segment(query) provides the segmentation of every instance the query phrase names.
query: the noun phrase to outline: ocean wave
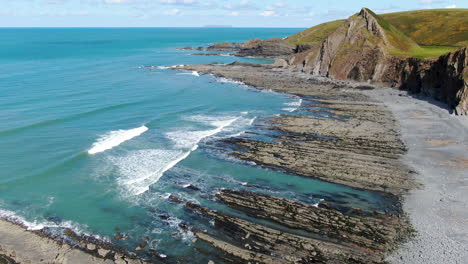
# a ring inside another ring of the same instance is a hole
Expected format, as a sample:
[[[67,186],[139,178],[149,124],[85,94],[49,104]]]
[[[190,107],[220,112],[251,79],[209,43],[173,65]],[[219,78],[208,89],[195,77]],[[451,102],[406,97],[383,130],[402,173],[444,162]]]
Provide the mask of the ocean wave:
[[[181,64],[181,65],[164,66],[140,66],[136,68],[144,68],[155,69],[164,70],[176,68],[180,67],[184,67],[186,65]]]
[[[289,106],[291,107],[283,108],[280,110],[291,112],[293,112],[299,109],[302,104],[302,99],[300,99],[298,100],[293,102],[285,103],[284,104],[284,105]]]
[[[166,133],[166,137],[170,139],[174,142],[176,147],[182,149],[190,149],[190,151],[196,150],[200,141],[204,139],[214,135],[220,132],[227,127],[234,123],[240,117],[225,119],[220,119],[215,117],[203,116],[192,116],[189,120],[197,121],[216,127],[215,129],[198,131],[186,131],[186,130],[170,132]]]
[[[90,234],[84,231],[89,227],[82,225],[80,225],[71,221],[61,221],[60,223],[56,223],[51,221],[35,219],[36,220],[30,221],[26,220],[24,217],[20,216],[14,212],[0,208],[0,218],[16,224],[20,225],[24,227],[30,231],[35,231],[42,230],[46,228],[51,228],[70,229],[77,234],[84,235],[105,241],[107,241],[107,239],[99,236]]]
[[[286,103],[284,103],[284,105],[293,106],[300,107],[302,104],[302,99],[300,99],[297,101]]]
[[[217,82],[222,83],[228,83],[232,84],[243,85],[245,86],[246,84],[243,82],[237,80],[225,78],[224,77],[220,77],[216,79]]]
[[[28,130],[35,129],[58,124],[64,122],[71,121],[76,119],[83,118],[110,111],[127,107],[129,106],[138,105],[146,101],[137,101],[139,102],[134,102],[115,105],[105,107],[97,109],[68,116],[61,118],[40,121],[36,123],[30,124],[24,126],[12,128],[5,130],[0,131],[0,136],[9,135],[16,133],[23,132]]]
[[[127,141],[142,134],[148,130],[148,127],[142,126],[137,128],[126,130],[121,130],[111,131],[101,136],[92,146],[87,153],[92,155],[98,153],[103,152],[119,145],[126,141]]]
[[[125,195],[132,196],[139,195],[148,191],[150,186],[158,182],[164,173],[176,165],[181,161],[188,157],[191,151],[156,149],[149,149],[145,150],[140,150],[131,152],[125,156],[117,157],[109,157],[109,159],[119,170],[120,175],[117,180],[118,184],[125,189]]]
[[[283,108],[281,109],[282,111],[293,112],[297,110],[297,108],[296,108]]]
[[[189,75],[197,77],[200,77],[200,74],[196,71],[193,71],[189,72],[177,73],[177,75]]]

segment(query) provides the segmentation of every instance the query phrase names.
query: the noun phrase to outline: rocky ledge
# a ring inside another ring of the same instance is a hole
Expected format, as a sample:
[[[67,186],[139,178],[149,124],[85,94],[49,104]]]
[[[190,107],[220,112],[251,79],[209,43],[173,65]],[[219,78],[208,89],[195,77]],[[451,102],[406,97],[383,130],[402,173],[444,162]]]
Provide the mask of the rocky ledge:
[[[295,72],[277,66],[242,63],[234,63],[227,65],[190,65],[174,68],[194,71],[237,80],[261,89],[266,89],[293,94],[303,100],[298,113],[293,112],[269,118],[258,133],[271,139],[265,141],[248,137],[240,137],[225,139],[215,144],[227,148],[228,154],[243,160],[254,161],[256,165],[304,177],[310,177],[330,182],[382,193],[394,200],[406,191],[414,187],[413,172],[404,165],[401,158],[407,150],[400,139],[399,126],[392,115],[381,103],[374,101],[362,94],[360,90],[375,89],[371,86],[313,77],[307,73]],[[342,204],[334,204],[327,201],[317,204],[310,204],[247,190],[223,190],[214,197],[227,208],[217,211],[191,203],[185,204],[188,209],[204,216],[207,222],[214,221],[214,230],[203,231],[194,228],[193,233],[201,240],[229,256],[226,262],[241,263],[384,263],[385,257],[411,233],[409,225],[399,209],[393,212],[376,212],[350,208]]]
[[[396,195],[414,187],[412,172],[400,160],[406,149],[400,139],[398,125],[388,110],[380,103],[371,100],[358,91],[364,87],[356,84],[347,86],[343,83],[313,79],[308,75],[264,65],[235,63],[223,66],[211,65],[184,66],[184,68],[235,79],[259,87],[267,87],[277,91],[290,93],[301,96],[303,101],[301,110],[311,113],[306,115],[283,114],[271,119],[269,130],[280,132],[273,136],[273,141],[261,141],[248,138],[232,138],[222,141],[243,151],[234,151],[230,155],[245,160],[252,161],[264,167],[305,177],[309,177],[362,189],[390,193]]]
[[[62,232],[70,239],[64,240],[47,233],[47,230],[33,231],[28,231],[23,226],[0,219],[0,263],[58,263],[91,263],[141,264],[147,263],[109,243],[95,239],[95,238],[77,234],[71,230],[67,229]]]
[[[290,55],[306,50],[308,47],[301,45],[293,45],[288,43],[282,39],[278,38],[266,39],[268,40],[257,39],[253,39],[243,43],[234,43],[226,42],[216,43],[207,47],[185,47],[180,49],[184,50],[207,51],[232,52],[231,55],[241,57],[257,57],[280,58],[285,58]],[[226,53],[202,53],[201,54],[210,56],[223,55]],[[196,53],[192,55],[200,55],[200,53]]]
[[[197,237],[223,252],[227,253],[232,257],[227,260],[237,263],[384,263],[384,253],[395,244],[406,225],[401,223],[399,219],[382,215],[371,216],[353,215],[346,215],[322,205],[316,207],[285,199],[262,194],[243,191],[225,190],[217,195],[218,199],[229,206],[247,214],[245,217],[237,217],[224,213],[208,209],[192,203],[187,203],[186,208],[207,218],[207,221],[214,221],[215,233],[194,229],[193,231]],[[268,220],[260,225],[248,218]]]

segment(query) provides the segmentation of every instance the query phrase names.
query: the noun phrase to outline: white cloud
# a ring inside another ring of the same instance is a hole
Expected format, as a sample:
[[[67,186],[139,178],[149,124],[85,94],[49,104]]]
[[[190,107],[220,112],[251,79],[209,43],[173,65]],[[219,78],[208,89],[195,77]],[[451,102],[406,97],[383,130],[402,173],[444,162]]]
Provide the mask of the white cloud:
[[[178,9],[176,8],[165,12],[164,14],[170,16],[174,16],[179,15],[181,11]]]
[[[267,17],[270,16],[275,16],[277,15],[275,11],[273,10],[268,10],[261,12],[260,15],[263,16]]]
[[[453,4],[451,5],[444,7],[446,8],[457,8],[457,5]]]
[[[239,16],[240,14],[240,12],[234,11],[232,12],[231,13],[230,11],[229,16]]]

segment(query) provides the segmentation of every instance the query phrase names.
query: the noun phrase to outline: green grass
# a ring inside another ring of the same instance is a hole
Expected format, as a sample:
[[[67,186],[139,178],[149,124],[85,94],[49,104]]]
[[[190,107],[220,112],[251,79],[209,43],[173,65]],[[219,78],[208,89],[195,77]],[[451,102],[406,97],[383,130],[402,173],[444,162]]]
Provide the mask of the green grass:
[[[345,20],[337,20],[318,25],[298,33],[287,38],[286,41],[291,44],[304,44],[313,45],[321,43],[327,36],[338,28],[342,24],[343,24]]]
[[[407,36],[402,32],[396,28],[382,17],[376,14],[370,10],[366,9],[377,21],[384,31],[386,36],[392,47],[391,51],[395,50],[403,52],[408,52],[420,49],[419,45],[413,40]]]
[[[421,10],[401,12],[376,15],[380,25],[387,31],[387,37],[394,48],[390,52],[396,54],[421,58],[436,57],[462,46],[468,46],[468,9],[433,9],[431,10]],[[313,45],[321,43],[328,35],[336,30],[346,20],[337,20],[318,25],[291,36],[287,38],[287,42],[294,44],[306,44]]]
[[[454,46],[464,46],[468,44],[468,9],[433,9],[431,10],[419,10],[384,14],[378,15],[381,17],[420,45],[431,45]]]
[[[396,55],[401,55],[413,57],[418,58],[427,58],[438,57],[446,53],[450,52],[459,48],[460,47],[450,46],[419,46],[418,48],[407,51],[397,50],[395,49],[390,52]]]

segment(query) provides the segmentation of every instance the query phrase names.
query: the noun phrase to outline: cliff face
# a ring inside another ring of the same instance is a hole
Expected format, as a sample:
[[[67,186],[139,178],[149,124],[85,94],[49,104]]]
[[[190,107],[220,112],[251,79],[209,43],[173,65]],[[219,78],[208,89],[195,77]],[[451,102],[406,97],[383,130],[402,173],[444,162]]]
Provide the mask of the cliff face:
[[[424,59],[388,57],[375,65],[376,70],[371,81],[388,84],[413,93],[420,93],[431,97],[446,103],[455,110],[458,115],[468,115],[468,48],[465,47],[458,50],[451,52],[432,60]]]
[[[419,59],[402,56],[393,55],[392,50],[404,51],[417,48],[417,44],[367,9],[362,9],[360,13],[351,17],[326,38],[323,42],[306,51],[294,55],[288,59],[289,67],[295,70],[326,77],[343,80],[369,81],[386,84],[416,93],[422,93],[444,102],[455,109],[458,114],[468,115],[468,89],[467,48],[462,48],[456,51],[448,53],[436,59]]]

